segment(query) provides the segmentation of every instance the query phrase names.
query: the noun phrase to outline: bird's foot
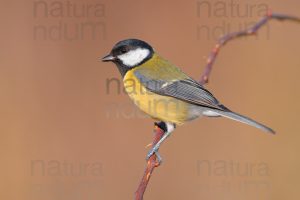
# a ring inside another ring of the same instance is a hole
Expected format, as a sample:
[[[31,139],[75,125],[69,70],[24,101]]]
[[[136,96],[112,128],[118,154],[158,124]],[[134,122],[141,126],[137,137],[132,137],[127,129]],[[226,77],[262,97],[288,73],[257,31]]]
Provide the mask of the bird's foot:
[[[160,139],[152,148],[148,153],[146,158],[147,162],[153,154],[155,154],[158,162],[160,164],[162,161],[162,159],[158,152],[160,146],[165,139],[170,136],[171,132],[175,129],[175,124],[168,123],[162,122],[159,123],[155,125],[159,126],[164,132],[164,134]]]
[[[158,153],[159,148],[155,146],[148,152],[146,159],[148,161],[149,160],[151,156],[155,154],[156,155],[156,159],[159,165],[160,164],[162,163],[162,158],[159,153],[159,151]]]

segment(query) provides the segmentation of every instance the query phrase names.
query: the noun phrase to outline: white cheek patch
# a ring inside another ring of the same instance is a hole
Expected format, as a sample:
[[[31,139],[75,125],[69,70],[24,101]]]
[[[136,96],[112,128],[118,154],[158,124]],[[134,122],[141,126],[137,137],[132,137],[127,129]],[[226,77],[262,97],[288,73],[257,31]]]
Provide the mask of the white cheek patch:
[[[145,58],[149,56],[150,52],[148,49],[140,48],[136,48],[138,49],[131,50],[128,52],[124,54],[118,56],[118,58],[122,61],[124,65],[130,66],[134,66],[142,62]]]

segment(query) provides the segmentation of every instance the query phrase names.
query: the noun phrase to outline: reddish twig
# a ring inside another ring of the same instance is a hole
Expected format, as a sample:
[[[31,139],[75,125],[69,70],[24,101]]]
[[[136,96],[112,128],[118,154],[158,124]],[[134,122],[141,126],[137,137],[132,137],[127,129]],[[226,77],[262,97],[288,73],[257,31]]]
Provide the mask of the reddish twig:
[[[145,170],[144,175],[137,190],[135,194],[136,195],[135,198],[137,200],[142,200],[143,198],[144,193],[151,177],[153,170],[161,164],[157,161],[157,158],[155,154],[153,154],[149,159],[147,162],[147,166]],[[161,128],[156,125],[155,125],[154,129],[154,133],[155,135],[151,146],[154,146],[161,138],[164,134],[164,132]]]
[[[221,37],[218,41],[216,45],[214,47],[207,59],[207,63],[204,69],[204,71],[199,81],[202,85],[208,83],[209,77],[212,70],[212,67],[215,61],[220,50],[227,42],[232,40],[238,38],[246,36],[255,35],[260,28],[264,25],[270,20],[272,19],[281,20],[287,20],[296,22],[300,23],[300,18],[292,16],[281,14],[279,14],[268,12],[261,20],[249,28],[245,30],[236,32],[230,33]]]
[[[282,14],[277,14],[269,12],[261,20],[251,27],[245,30],[236,32],[230,33],[220,38],[208,57],[206,67],[205,65],[204,71],[199,81],[202,85],[207,84],[212,70],[212,67],[215,61],[220,50],[227,42],[240,37],[253,35],[257,33],[257,31],[271,19],[282,20],[287,20],[296,22],[300,22],[300,18],[295,17]],[[135,200],[142,200],[143,196],[148,184],[152,174],[155,168],[159,166],[159,162],[158,162],[155,154],[153,154],[147,162],[147,166],[145,170],[144,175],[137,190],[135,194]],[[151,146],[153,146],[160,140],[164,133],[165,132],[156,125],[154,130],[155,136]]]

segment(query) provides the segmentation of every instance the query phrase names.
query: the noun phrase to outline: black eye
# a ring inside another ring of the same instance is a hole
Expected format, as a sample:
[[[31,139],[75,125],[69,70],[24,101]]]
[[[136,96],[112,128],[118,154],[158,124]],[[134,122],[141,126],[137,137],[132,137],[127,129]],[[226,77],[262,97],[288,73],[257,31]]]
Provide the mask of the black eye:
[[[121,53],[123,54],[128,52],[128,49],[126,47],[122,47],[120,50]]]

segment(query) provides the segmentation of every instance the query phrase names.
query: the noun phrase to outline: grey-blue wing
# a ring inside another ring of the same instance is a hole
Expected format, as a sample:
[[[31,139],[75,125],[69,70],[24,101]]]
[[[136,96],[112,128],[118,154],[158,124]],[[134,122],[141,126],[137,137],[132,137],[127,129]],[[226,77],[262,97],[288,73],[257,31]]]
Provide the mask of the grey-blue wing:
[[[181,80],[175,80],[177,79],[170,80],[156,79],[144,71],[142,74],[140,70],[135,70],[135,75],[143,84],[147,89],[154,93],[161,95],[173,97],[180,100],[185,101],[192,104],[206,107],[221,110],[229,110],[222,105],[221,105],[215,97],[199,83],[188,77]]]

